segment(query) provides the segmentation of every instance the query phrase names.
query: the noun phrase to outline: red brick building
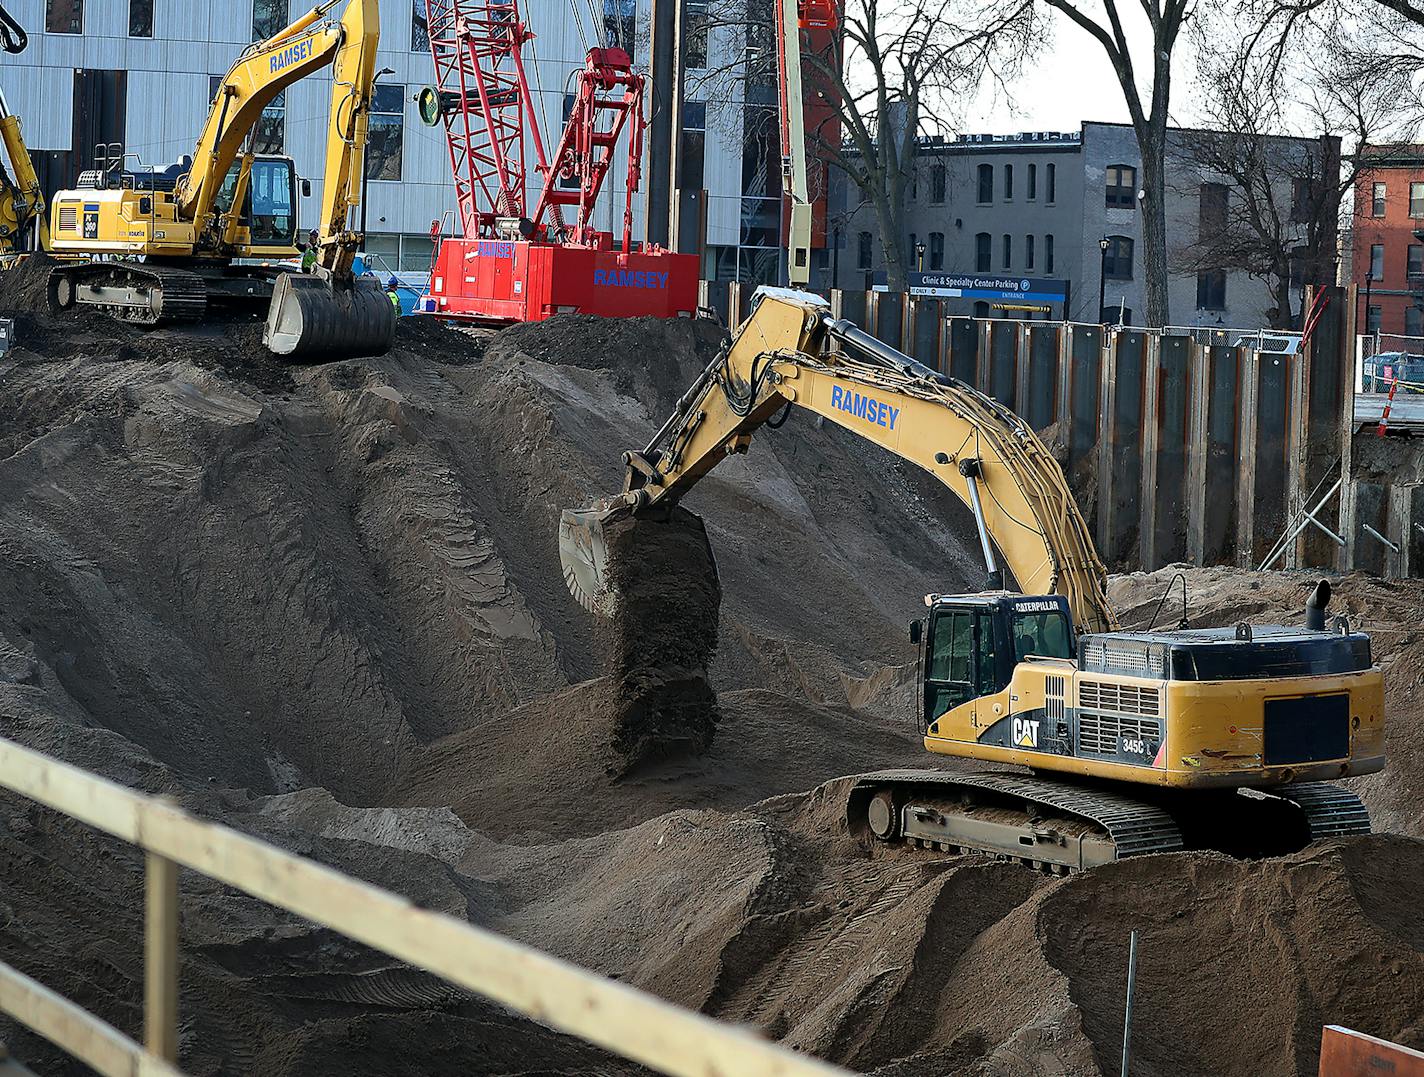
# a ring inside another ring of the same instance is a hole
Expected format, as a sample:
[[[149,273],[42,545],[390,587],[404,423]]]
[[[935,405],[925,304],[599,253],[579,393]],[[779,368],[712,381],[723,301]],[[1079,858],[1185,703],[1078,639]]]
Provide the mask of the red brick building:
[[[1391,144],[1364,147],[1360,154],[1367,162],[1356,179],[1353,224],[1352,280],[1359,287],[1360,309],[1356,314],[1361,331],[1424,336],[1424,237],[1424,144]]]

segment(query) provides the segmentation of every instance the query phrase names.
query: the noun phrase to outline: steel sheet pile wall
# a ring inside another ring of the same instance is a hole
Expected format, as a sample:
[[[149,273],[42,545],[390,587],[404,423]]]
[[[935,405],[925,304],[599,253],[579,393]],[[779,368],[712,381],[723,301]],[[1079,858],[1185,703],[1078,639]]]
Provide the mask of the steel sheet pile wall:
[[[1424,488],[1396,474],[1383,478],[1352,464],[1348,440],[1353,409],[1353,376],[1346,345],[1353,337],[1351,290],[1331,289],[1309,345],[1298,355],[1275,354],[1177,334],[1066,323],[946,317],[944,303],[887,292],[832,292],[831,308],[921,361],[989,393],[1024,416],[1055,447],[1106,561],[1116,569],[1151,569],[1177,562],[1258,566],[1281,543],[1277,567],[1368,568],[1383,572],[1424,574]],[[1393,555],[1361,529],[1366,524],[1413,541],[1420,551]],[[1322,527],[1309,524],[1302,514],[1329,491],[1344,467],[1344,497],[1329,498],[1314,515]],[[746,314],[754,289],[732,283],[725,308]],[[1305,527],[1292,541],[1280,543],[1299,525]]]

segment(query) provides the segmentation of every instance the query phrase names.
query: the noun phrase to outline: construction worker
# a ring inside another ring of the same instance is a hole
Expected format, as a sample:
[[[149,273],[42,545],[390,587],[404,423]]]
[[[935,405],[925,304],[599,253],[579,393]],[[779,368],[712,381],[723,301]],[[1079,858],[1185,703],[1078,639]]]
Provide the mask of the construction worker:
[[[309,233],[308,243],[302,255],[301,262],[301,270],[308,273],[312,271],[317,261],[319,236],[317,230],[313,229]]]
[[[401,302],[398,290],[399,284],[398,280],[395,276],[391,276],[387,282],[386,293],[390,299],[395,309],[397,317],[401,316],[402,311],[401,306]]]

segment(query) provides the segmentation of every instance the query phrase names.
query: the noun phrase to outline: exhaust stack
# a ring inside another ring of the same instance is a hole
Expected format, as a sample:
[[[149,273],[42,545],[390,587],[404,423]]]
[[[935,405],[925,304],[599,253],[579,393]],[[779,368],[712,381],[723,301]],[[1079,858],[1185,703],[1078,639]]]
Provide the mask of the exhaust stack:
[[[1307,600],[1305,623],[1307,629],[1315,631],[1324,631],[1325,625],[1326,610],[1332,594],[1332,589],[1328,580],[1321,579]]]

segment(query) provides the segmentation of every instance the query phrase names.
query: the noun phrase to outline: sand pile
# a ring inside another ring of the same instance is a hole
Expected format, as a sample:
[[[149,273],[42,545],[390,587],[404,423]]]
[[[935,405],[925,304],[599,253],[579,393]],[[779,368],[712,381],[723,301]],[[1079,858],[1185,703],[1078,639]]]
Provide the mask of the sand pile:
[[[564,591],[555,548],[558,513],[620,488],[619,449],[643,444],[718,342],[708,325],[561,319],[480,341],[426,324],[402,324],[397,349],[386,358],[289,369],[265,361],[257,322],[154,333],[27,312],[0,401],[0,731],[463,917],[855,1068],[890,1076],[1113,1072],[1128,929],[1142,931],[1138,1073],[1308,1073],[1321,1022],[1336,1020],[1424,1047],[1424,929],[1413,896],[1424,883],[1424,844],[1380,835],[1254,864],[1198,855],[1150,858],[1055,882],[1007,864],[858,845],[839,829],[846,773],[927,762],[911,725],[904,631],[924,592],[971,586],[982,576],[967,512],[929,481],[800,413],[711,474],[686,501],[704,520],[722,583],[717,631],[628,632],[611,676],[593,622]],[[621,1074],[635,1070],[343,941],[184,874],[182,1064],[193,1073]],[[136,1034],[141,989],[140,862],[121,848],[21,803],[0,799],[0,913],[7,924],[0,955]],[[1378,821],[1418,836],[1423,763],[1408,742],[1419,699],[1418,588],[1341,580],[1336,603],[1372,633],[1390,678],[1392,771],[1359,784]],[[1193,618],[1296,616],[1304,579],[1192,572]],[[1167,581],[1163,572],[1114,584],[1128,623],[1145,616]],[[40,1073],[76,1072],[41,1041],[0,1028],[0,1037]],[[651,687],[686,703],[718,690],[715,736],[710,708],[617,708]],[[684,612],[717,605],[698,573],[678,572]]]

